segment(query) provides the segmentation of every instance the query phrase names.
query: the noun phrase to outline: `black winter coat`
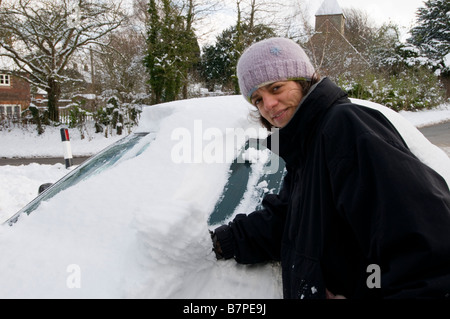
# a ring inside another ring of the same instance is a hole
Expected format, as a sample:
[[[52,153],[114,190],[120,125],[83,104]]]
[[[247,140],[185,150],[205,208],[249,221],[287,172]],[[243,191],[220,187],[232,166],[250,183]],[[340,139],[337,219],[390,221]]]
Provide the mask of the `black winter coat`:
[[[351,103],[344,92],[325,77],[302,102],[295,115],[287,125],[268,138],[272,145],[279,136],[279,154],[285,160],[288,172],[285,178],[282,191],[277,195],[268,195],[263,199],[264,209],[247,215],[239,214],[232,222],[217,229],[216,233],[225,258],[234,257],[238,263],[250,264],[273,260],[281,260],[284,298],[325,298],[325,290],[351,298],[450,298],[450,190],[444,179],[414,156],[392,124],[378,111]]]

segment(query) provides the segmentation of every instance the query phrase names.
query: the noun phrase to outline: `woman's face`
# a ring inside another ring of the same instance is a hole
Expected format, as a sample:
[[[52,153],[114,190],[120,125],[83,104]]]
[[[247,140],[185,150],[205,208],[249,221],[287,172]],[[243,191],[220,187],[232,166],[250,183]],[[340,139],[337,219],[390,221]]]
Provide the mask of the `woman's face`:
[[[301,85],[297,82],[293,81],[283,81],[279,82],[275,82],[262,87],[257,90],[252,94],[251,99],[252,104],[257,107],[261,115],[274,126],[280,128],[284,127],[290,120],[293,116],[300,103],[300,102],[303,97]]]

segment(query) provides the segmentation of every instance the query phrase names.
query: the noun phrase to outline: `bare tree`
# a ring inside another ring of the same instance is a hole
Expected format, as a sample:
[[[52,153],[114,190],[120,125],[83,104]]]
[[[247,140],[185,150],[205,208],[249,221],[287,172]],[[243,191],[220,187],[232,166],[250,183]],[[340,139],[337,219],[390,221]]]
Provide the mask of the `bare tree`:
[[[137,23],[144,26],[148,24],[149,18],[149,13],[148,11],[149,7],[148,0],[134,0],[133,3],[133,19],[137,21]]]
[[[0,40],[0,55],[11,59],[17,68],[17,75],[28,74],[22,77],[32,84],[47,91],[48,95],[48,102],[49,120],[59,122],[58,102],[60,97],[62,84],[69,79],[63,75],[68,63],[75,52],[92,44],[105,45],[105,36],[120,26],[124,20],[124,16],[119,5],[112,1],[108,2],[91,0],[42,0],[38,2],[30,0],[16,0],[11,3],[7,2],[0,9],[0,29],[6,31],[9,36],[9,41]]]
[[[178,9],[179,15],[184,16],[186,21],[186,31],[195,31],[196,36],[200,39],[208,35],[212,31],[203,27],[205,20],[209,18],[213,13],[219,11],[223,6],[223,2],[219,0],[175,0],[174,3]]]
[[[141,36],[140,32],[132,28],[127,28],[122,31],[112,33],[108,36],[110,45],[107,47],[103,47],[101,51],[97,54],[99,63],[98,74],[99,80],[104,88],[115,90],[122,96],[122,102],[132,102],[136,93],[142,93],[146,91],[146,83],[148,79],[143,61],[145,52],[145,38]]]
[[[186,43],[185,46],[189,49],[185,54],[189,61],[196,61],[194,64],[188,63],[189,67],[182,72],[182,95],[185,100],[188,96],[189,74],[192,74],[192,67],[196,65],[200,58],[200,49],[198,43],[198,39],[205,36],[209,31],[204,30],[202,27],[200,31],[200,26],[204,20],[209,15],[217,10],[221,5],[220,0],[174,0],[173,4],[176,11],[176,15],[183,17],[184,23],[184,28],[183,32],[188,35],[191,34],[195,35],[195,43]]]
[[[343,10],[346,18],[345,21],[345,36],[352,44],[358,51],[365,55],[368,51],[375,37],[377,30],[373,23],[370,19],[368,13],[359,9],[352,8],[348,8]]]
[[[248,19],[247,23],[248,23],[250,30],[251,30],[258,24],[272,25],[275,20],[275,18],[280,10],[286,4],[278,2],[269,0],[262,1],[260,0],[247,0],[244,3],[244,9],[247,15]]]
[[[310,22],[311,13],[309,11],[309,7],[305,4],[305,0],[294,0],[286,3],[283,14],[280,15],[279,28],[281,34],[292,39],[301,43],[305,43],[313,36],[315,32],[314,27]]]
[[[279,25],[278,19],[280,18],[280,14],[283,10],[287,3],[283,3],[271,0],[238,0],[236,1],[238,13],[238,23],[245,23],[248,27],[251,32],[256,26],[261,25],[273,26],[276,29]]]

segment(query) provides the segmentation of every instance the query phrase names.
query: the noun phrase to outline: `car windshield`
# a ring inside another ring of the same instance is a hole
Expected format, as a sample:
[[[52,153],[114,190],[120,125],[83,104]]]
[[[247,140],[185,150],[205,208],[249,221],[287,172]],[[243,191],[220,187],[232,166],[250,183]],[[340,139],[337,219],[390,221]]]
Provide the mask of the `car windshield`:
[[[37,208],[41,202],[48,200],[60,192],[84,180],[112,167],[120,160],[125,160],[139,156],[150,144],[156,137],[156,133],[134,133],[118,141],[105,149],[96,155],[92,157],[79,166],[75,168],[62,178],[40,194],[32,201],[5,222],[11,225],[16,222],[20,215],[23,213],[29,214]],[[144,136],[150,136],[144,140]],[[138,143],[142,140],[143,143]]]

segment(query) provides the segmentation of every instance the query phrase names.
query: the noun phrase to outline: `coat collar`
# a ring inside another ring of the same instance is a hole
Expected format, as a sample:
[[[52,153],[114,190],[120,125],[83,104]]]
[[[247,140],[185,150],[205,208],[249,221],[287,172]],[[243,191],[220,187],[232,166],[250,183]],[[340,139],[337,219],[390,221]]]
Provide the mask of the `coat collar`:
[[[288,165],[294,165],[306,155],[308,147],[312,140],[320,120],[327,110],[339,100],[343,99],[342,103],[349,102],[347,94],[329,79],[325,77],[314,87],[310,91],[301,102],[296,112],[293,117],[286,126],[277,130],[267,138],[267,146],[274,152],[278,154],[285,160]]]

